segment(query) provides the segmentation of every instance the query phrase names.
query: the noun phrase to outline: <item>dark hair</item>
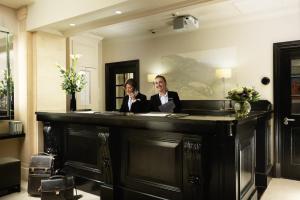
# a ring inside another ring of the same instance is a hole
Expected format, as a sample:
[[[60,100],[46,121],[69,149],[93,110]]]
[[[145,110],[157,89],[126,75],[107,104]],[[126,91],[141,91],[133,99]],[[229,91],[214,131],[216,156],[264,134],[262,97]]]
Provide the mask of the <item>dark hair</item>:
[[[134,90],[136,90],[137,84],[135,80],[131,78],[129,80],[128,78],[124,84],[124,86],[125,88],[127,84],[131,85],[132,86]]]
[[[165,77],[161,75],[157,75],[155,78],[155,79],[158,78],[164,79],[162,80],[166,83],[164,84],[167,84],[166,78]]]

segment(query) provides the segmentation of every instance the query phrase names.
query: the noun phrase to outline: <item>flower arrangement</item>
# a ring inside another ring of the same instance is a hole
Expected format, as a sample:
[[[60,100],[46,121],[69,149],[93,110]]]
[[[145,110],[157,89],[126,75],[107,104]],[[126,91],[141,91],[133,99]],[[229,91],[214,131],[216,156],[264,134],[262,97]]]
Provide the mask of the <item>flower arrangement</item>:
[[[63,81],[61,85],[63,90],[65,90],[67,94],[74,94],[75,92],[79,92],[83,89],[86,84],[86,80],[85,75],[79,72],[78,74],[76,71],[76,67],[78,60],[79,57],[80,59],[80,55],[78,54],[74,55],[71,55],[71,64],[70,68],[65,70],[61,65],[57,64],[56,64],[60,71],[62,78],[63,76]]]
[[[228,96],[225,98],[230,99],[239,102],[245,102],[243,101],[253,102],[258,101],[260,97],[259,93],[254,89],[253,88],[241,87],[240,88],[236,88],[231,90],[228,92]]]
[[[237,118],[243,118],[247,116],[250,112],[251,110],[251,106],[250,102],[254,102],[259,100],[260,96],[258,92],[252,88],[242,87],[234,89],[233,89],[228,92],[228,96],[225,98],[233,100],[236,102],[234,106],[234,108],[236,115]]]
[[[10,95],[13,95],[14,87],[14,85],[11,75],[9,75],[7,69],[5,69],[4,72],[4,79],[0,81],[0,97],[3,97],[8,95],[8,87],[10,87]]]

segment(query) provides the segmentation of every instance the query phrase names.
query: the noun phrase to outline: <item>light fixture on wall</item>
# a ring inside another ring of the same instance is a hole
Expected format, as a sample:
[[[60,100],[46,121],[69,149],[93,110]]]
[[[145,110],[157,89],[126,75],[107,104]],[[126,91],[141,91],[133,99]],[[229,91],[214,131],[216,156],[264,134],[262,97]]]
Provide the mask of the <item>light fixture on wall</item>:
[[[153,83],[154,80],[157,75],[158,74],[147,74],[147,82],[152,83]]]
[[[226,96],[226,86],[225,79],[231,78],[232,72],[231,68],[218,68],[220,69],[216,69],[216,76],[217,78],[221,78],[223,83],[223,90],[224,100]]]
[[[158,74],[147,74],[147,82],[152,84],[153,89],[153,93],[155,93],[154,80],[157,75]]]
[[[223,79],[227,78],[231,78],[232,73],[231,68],[218,68],[220,69],[216,69],[216,76],[219,78],[225,78]]]

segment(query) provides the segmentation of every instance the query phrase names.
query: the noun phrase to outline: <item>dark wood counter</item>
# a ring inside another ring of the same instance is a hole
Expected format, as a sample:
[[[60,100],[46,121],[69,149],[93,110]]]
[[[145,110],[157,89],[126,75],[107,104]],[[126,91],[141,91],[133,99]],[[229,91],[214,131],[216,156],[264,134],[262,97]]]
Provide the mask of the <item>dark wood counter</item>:
[[[257,199],[257,193],[255,181],[256,146],[255,139],[259,120],[265,120],[269,112],[263,111],[254,111],[245,119],[236,119],[233,115],[219,112],[208,115],[173,115],[161,117],[142,114],[138,115],[128,115],[116,113],[91,113],[37,112],[37,120],[44,123],[45,152],[56,154],[56,167],[61,168],[67,173],[75,176],[79,184],[84,182],[87,190],[101,193],[101,200],[145,199],[149,200],[168,199],[180,200],[187,199],[191,200],[196,199]]]
[[[24,138],[25,137],[25,133],[19,134],[4,133],[1,133],[0,136],[0,140],[8,139],[17,138]]]

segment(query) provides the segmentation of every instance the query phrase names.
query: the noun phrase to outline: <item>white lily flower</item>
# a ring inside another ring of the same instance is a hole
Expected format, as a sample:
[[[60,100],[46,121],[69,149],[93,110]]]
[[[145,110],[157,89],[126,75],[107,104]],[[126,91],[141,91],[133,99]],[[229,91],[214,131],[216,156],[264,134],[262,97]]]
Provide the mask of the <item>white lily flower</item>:
[[[80,54],[75,54],[75,58],[77,58],[77,59],[83,56]]]
[[[85,77],[85,72],[83,71],[79,71],[78,74],[80,75],[84,75]]]
[[[77,59],[81,57],[81,55],[79,54],[71,54],[70,57],[72,60],[72,62],[70,68],[65,69],[65,68],[60,65],[61,64],[56,63],[56,65],[60,70],[61,75],[63,75],[62,89],[66,91],[67,94],[71,94],[75,92],[79,92],[83,89],[86,84],[85,79],[85,72],[83,71],[76,72]]]
[[[78,59],[83,56],[80,54],[71,54],[70,56],[72,60],[77,59]]]
[[[236,89],[236,92],[239,93],[243,93],[244,89],[241,87],[240,87]]]

